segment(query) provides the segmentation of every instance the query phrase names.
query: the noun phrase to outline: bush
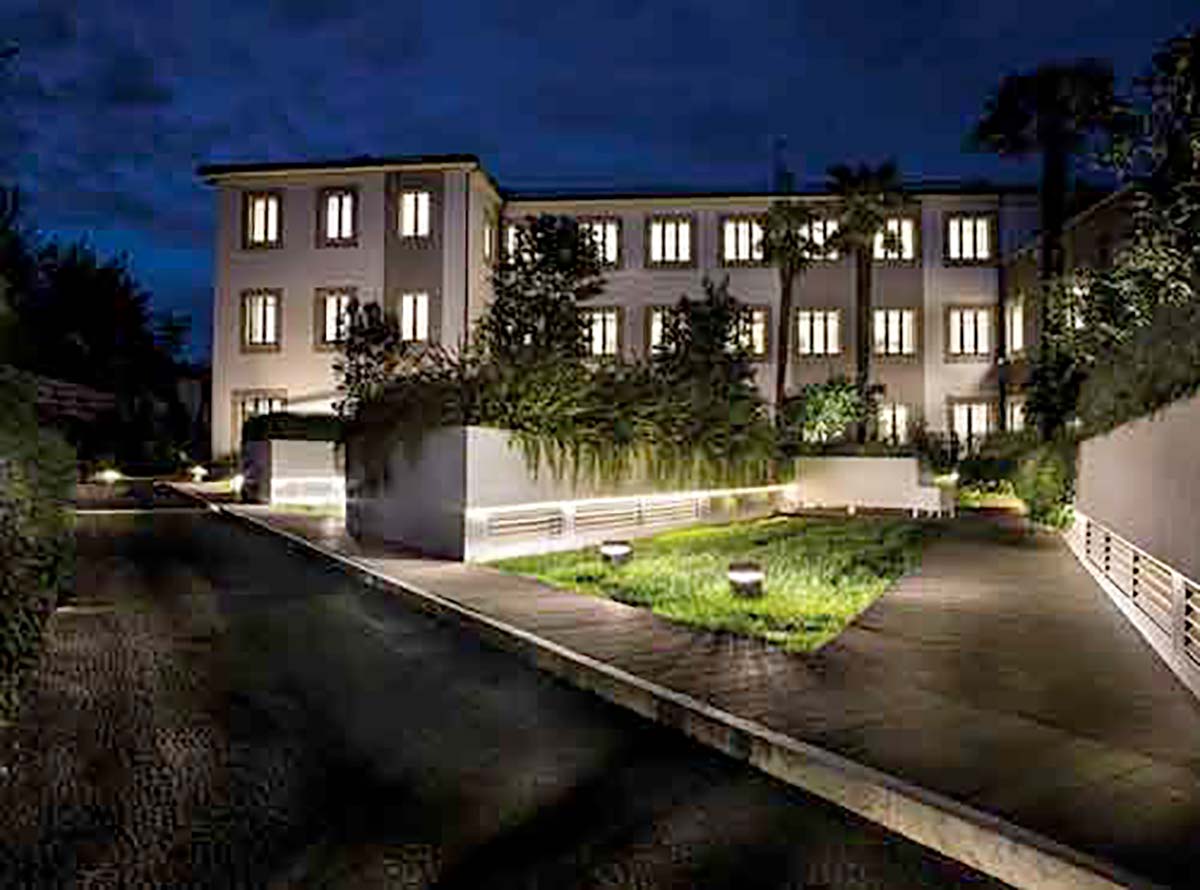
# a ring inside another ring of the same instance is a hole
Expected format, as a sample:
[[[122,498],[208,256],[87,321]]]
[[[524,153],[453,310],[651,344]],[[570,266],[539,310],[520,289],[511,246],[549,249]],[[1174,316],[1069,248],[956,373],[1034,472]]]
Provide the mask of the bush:
[[[21,676],[37,657],[44,623],[57,601],[69,592],[73,567],[73,543],[70,508],[75,476],[75,454],[60,434],[37,427],[33,387],[8,375],[0,376],[0,566],[4,567],[0,577],[0,714],[10,714],[15,710]]]
[[[1075,476],[1075,441],[1065,438],[1040,445],[1020,460],[1013,482],[1016,494],[1026,504],[1031,520],[1058,528],[1066,527],[1071,521]]]

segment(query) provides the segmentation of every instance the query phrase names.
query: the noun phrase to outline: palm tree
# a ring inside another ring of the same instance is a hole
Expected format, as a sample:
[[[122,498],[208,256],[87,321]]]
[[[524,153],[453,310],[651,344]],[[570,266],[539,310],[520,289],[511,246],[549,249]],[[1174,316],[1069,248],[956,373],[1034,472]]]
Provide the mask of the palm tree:
[[[838,196],[837,229],[828,242],[832,248],[850,255],[855,268],[855,331],[856,385],[860,398],[866,405],[870,373],[871,344],[870,340],[871,300],[873,281],[873,257],[877,235],[883,233],[888,247],[893,237],[884,231],[886,220],[902,203],[902,191],[897,166],[889,161],[877,167],[861,164],[854,167],[844,164],[832,166],[828,172],[831,191]],[[857,438],[860,443],[866,439],[866,422],[857,424]]]
[[[814,262],[812,247],[812,226],[817,220],[804,204],[788,201],[779,201],[771,204],[763,222],[763,258],[777,268],[780,282],[781,302],[776,331],[776,377],[774,391],[774,405],[777,416],[782,410],[786,393],[787,370],[791,352],[791,335],[793,320],[793,294],[796,281]]]

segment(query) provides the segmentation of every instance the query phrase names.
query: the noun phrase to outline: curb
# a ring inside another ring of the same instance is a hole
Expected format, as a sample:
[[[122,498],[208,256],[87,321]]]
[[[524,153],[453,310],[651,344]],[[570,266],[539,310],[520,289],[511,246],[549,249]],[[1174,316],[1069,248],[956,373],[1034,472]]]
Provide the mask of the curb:
[[[206,501],[213,512],[289,542],[344,568],[369,586],[386,588],[422,612],[454,620],[494,644],[574,686],[683,734],[790,785],[831,802],[893,832],[1016,887],[1043,890],[1091,890],[1095,888],[1152,888],[1158,886],[1107,862],[945,796],[773,730],[570,649],[407,582],[398,581],[349,556],[345,556],[241,511]],[[176,489],[201,501],[199,495]]]

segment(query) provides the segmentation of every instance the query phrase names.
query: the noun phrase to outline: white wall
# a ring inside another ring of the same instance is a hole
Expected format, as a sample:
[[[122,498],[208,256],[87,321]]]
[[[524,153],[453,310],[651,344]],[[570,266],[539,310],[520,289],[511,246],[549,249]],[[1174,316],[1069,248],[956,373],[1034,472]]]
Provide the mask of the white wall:
[[[952,491],[940,489],[933,485],[922,485],[919,463],[916,457],[891,457],[824,456],[799,458],[797,462],[798,500],[802,506],[879,508],[953,513],[954,499]]]

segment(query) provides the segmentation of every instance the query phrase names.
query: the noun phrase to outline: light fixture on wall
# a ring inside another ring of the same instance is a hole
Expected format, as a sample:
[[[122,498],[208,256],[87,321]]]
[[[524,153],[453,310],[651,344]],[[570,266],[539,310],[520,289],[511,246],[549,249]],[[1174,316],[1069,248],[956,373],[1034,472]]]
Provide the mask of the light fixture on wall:
[[[600,546],[599,550],[606,563],[613,566],[621,565],[629,559],[632,553],[632,547],[627,541],[613,540],[608,541],[604,541]]]
[[[759,564],[754,562],[732,562],[729,566],[727,575],[733,594],[737,596],[749,598],[762,596],[765,577],[765,573]]]

